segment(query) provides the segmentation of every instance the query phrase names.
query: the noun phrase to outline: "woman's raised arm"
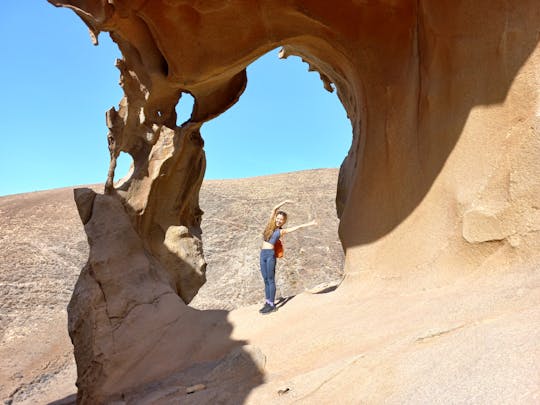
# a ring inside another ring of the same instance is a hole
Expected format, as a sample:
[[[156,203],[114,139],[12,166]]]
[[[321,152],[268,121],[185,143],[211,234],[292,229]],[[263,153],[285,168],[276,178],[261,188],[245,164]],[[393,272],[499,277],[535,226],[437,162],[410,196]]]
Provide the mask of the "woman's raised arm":
[[[276,215],[275,214],[280,207],[287,203],[293,203],[293,201],[291,200],[285,200],[275,206],[272,210],[272,215]]]

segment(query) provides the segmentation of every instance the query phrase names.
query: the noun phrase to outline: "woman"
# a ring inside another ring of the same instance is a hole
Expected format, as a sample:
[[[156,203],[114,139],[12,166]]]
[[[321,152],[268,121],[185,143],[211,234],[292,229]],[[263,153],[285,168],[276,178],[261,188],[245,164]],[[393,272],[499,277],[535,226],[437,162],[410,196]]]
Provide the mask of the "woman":
[[[285,229],[282,228],[287,220],[287,213],[277,210],[286,203],[293,203],[289,200],[285,200],[273,208],[270,218],[263,233],[263,239],[260,256],[260,264],[261,272],[265,285],[265,294],[266,302],[259,312],[263,314],[267,314],[276,310],[276,307],[274,302],[276,293],[275,276],[276,257],[274,251],[274,246],[279,239],[286,234],[308,226],[316,225],[316,220],[303,224]]]

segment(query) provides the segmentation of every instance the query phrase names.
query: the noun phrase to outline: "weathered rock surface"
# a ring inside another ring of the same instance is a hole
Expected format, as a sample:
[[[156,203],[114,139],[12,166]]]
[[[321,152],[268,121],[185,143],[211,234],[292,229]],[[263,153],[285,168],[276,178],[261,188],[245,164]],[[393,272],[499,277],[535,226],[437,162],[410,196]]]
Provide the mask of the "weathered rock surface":
[[[323,0],[255,2],[240,0],[221,2],[155,0],[151,2],[49,0],[54,4],[72,8],[88,25],[94,37],[107,30],[125,57],[118,64],[125,96],[118,110],[109,110],[108,118],[111,164],[106,191],[123,203],[140,242],[132,254],[147,256],[170,275],[170,288],[187,303],[192,299],[206,278],[201,249],[199,191],[205,166],[201,125],[228,109],[241,95],[247,83],[245,66],[274,47],[283,46],[283,56],[299,55],[319,72],[327,90],[333,83],[353,125],[352,147],[341,168],[337,195],[340,237],[345,249],[346,280],[340,294],[362,291],[361,283],[372,278],[395,278],[418,289],[439,287],[493,267],[511,274],[514,268],[536,268],[540,253],[540,187],[539,84],[540,50],[539,46],[540,4],[537,0],[454,2],[400,0],[335,4]],[[94,369],[79,372],[79,397],[88,399],[100,390],[100,357],[87,363]],[[133,155],[134,174],[115,190],[111,181],[117,155],[123,151]],[[188,122],[177,127],[175,107],[183,92],[192,94],[196,103]],[[168,233],[185,235],[187,250],[170,252],[166,242]],[[160,370],[149,367],[145,380],[159,378],[175,364],[164,362]],[[127,388],[135,378],[122,372],[107,383]],[[214,353],[223,353],[230,341],[226,339],[207,348]],[[98,334],[109,329],[110,316],[95,323]],[[132,350],[132,357],[143,360],[147,352]],[[92,217],[107,218],[108,213],[96,211],[95,203]],[[93,285],[80,283],[79,294]],[[190,339],[191,327],[180,338]],[[117,366],[126,371],[126,363]]]
[[[62,189],[0,197],[0,359],[0,401],[11,399],[15,403],[45,403],[58,399],[61,393],[72,394],[77,373],[73,366],[73,349],[66,329],[67,323],[66,307],[81,269],[88,257],[88,244],[73,199],[72,189]]]
[[[184,369],[195,363],[222,357],[235,345],[239,345],[241,341],[225,343],[228,339],[231,327],[227,324],[225,311],[207,311],[203,313],[188,307],[176,293],[174,279],[152,256],[147,254],[120,201],[113,196],[97,195],[94,200],[92,217],[85,225],[85,230],[89,237],[90,250],[88,263],[80,274],[68,307],[68,330],[73,343],[78,373],[77,385],[79,389],[78,401],[84,403],[102,403],[122,399],[124,393],[139,385],[148,383],[167,376],[178,369]],[[87,189],[76,189],[76,194],[94,192]]]

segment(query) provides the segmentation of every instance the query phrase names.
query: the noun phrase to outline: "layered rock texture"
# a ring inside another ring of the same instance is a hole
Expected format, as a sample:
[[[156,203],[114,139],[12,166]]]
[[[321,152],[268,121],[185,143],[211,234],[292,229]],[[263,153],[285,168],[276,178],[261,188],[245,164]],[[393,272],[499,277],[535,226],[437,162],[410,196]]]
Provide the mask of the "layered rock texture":
[[[200,235],[202,213],[198,200],[205,164],[201,129],[204,123],[225,111],[239,99],[247,83],[245,66],[264,53],[281,45],[283,57],[298,55],[319,73],[326,89],[335,88],[353,126],[353,142],[340,172],[336,201],[340,220],[339,233],[345,252],[346,281],[338,294],[346,303],[370,281],[394,278],[417,289],[439,287],[493,268],[510,273],[517,268],[530,272],[538,262],[540,247],[540,147],[539,126],[540,4],[537,0],[456,2],[438,1],[351,1],[339,5],[325,1],[197,1],[49,0],[53,4],[72,8],[88,26],[96,43],[99,32],[108,31],[124,55],[118,65],[125,96],[107,115],[111,161],[105,196],[79,190],[76,201],[90,242],[90,259],[79,280],[70,305],[70,326],[78,367],[79,401],[88,403],[110,401],[142,383],[155,381],[197,363],[210,362],[227,355],[238,342],[229,340],[228,333],[248,340],[249,333],[235,333],[221,314],[198,313],[187,307],[206,278]],[[134,172],[116,188],[112,183],[115,161],[120,152],[128,152],[134,159]],[[196,100],[190,120],[177,126],[175,106],[186,92]],[[262,362],[255,362],[251,371],[259,370]],[[357,365],[362,356],[346,364]]]

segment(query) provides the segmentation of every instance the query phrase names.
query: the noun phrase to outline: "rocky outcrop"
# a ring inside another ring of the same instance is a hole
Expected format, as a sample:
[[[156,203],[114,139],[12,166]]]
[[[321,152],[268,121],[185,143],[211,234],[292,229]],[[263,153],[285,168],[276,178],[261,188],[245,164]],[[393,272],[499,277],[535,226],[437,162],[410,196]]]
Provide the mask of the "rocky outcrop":
[[[100,31],[108,31],[124,55],[118,65],[125,94],[118,110],[111,109],[107,116],[111,162],[106,192],[122,201],[140,241],[135,244],[137,255],[147,255],[169,274],[159,279],[188,303],[204,281],[204,264],[199,236],[202,213],[198,205],[198,192],[205,167],[201,126],[236,103],[246,85],[246,66],[265,52],[282,45],[282,56],[298,55],[319,72],[327,90],[334,85],[353,126],[353,142],[341,169],[337,195],[341,240],[346,252],[347,286],[354,285],[356,276],[412,278],[425,284],[494,264],[504,267],[539,259],[540,195],[539,79],[540,51],[539,47],[540,5],[536,0],[455,2],[409,1],[346,2],[338,7],[332,2],[283,0],[259,3],[245,0],[217,1],[73,1],[50,0],[53,4],[72,8],[87,24],[96,42]],[[112,184],[115,159],[122,150],[132,155],[135,171],[116,190]],[[183,93],[190,93],[196,101],[190,119],[178,127],[174,108]],[[103,372],[97,369],[79,374],[79,386],[90,392],[98,389],[92,378]],[[98,331],[108,328],[109,317],[95,324]],[[127,384],[121,372],[108,381]],[[130,355],[143,361],[144,353],[134,349]],[[94,203],[91,220],[101,213]],[[159,377],[149,369],[146,378]],[[108,229],[114,233],[114,219]],[[99,239],[90,233],[90,241]]]
[[[120,201],[113,196],[97,195],[91,189],[76,189],[76,201],[93,201],[93,212],[90,219],[84,226],[89,239],[90,251],[88,263],[81,272],[68,307],[68,329],[74,346],[78,375],[78,401],[82,403],[101,403],[122,398],[122,394],[137,386],[168,375],[176,370],[224,356],[228,351],[243,342],[234,342],[229,338],[231,327],[227,321],[225,311],[206,311],[202,313],[187,306],[177,294],[170,274],[144,249],[143,242],[133,227]],[[79,205],[79,212],[86,210]]]

